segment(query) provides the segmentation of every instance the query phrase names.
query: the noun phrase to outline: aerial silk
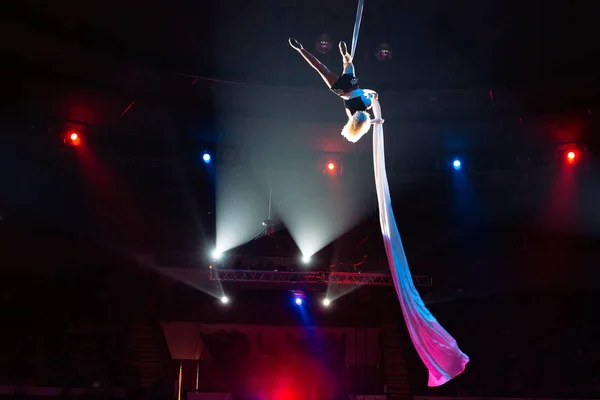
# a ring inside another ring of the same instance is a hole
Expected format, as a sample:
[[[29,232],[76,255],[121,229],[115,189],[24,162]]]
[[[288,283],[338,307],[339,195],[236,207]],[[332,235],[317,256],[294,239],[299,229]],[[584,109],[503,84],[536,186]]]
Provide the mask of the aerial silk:
[[[359,0],[358,4],[357,11],[354,28],[353,33],[353,37],[351,47],[351,53],[352,58],[354,57],[357,44],[358,40],[358,36],[360,28],[362,17],[363,10],[364,6],[364,0]]]
[[[411,339],[421,359],[429,371],[428,386],[440,386],[462,373],[470,358],[460,350],[455,339],[441,326],[426,307],[414,284],[393,212],[386,171],[384,147],[383,124],[374,124],[373,141],[374,167],[381,229],[388,260],[394,284],[404,317]],[[380,103],[376,99],[373,105],[375,118],[382,118]]]
[[[384,147],[383,124],[375,124],[373,130],[373,139],[374,169],[381,229],[391,273],[404,318],[412,341],[421,359],[429,371],[428,386],[441,386],[463,372],[470,358],[460,350],[455,339],[441,326],[426,307],[414,284],[393,212],[386,171]],[[352,56],[354,56],[362,14],[364,0],[359,0],[358,9],[355,23],[352,46]],[[376,99],[372,107],[375,118],[382,118],[381,106]]]

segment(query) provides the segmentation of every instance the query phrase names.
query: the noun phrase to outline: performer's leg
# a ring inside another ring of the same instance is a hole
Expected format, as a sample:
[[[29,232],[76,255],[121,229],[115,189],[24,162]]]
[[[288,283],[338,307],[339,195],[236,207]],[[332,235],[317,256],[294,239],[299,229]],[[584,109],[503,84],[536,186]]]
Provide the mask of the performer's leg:
[[[355,69],[353,65],[353,60],[351,56],[348,52],[347,50],[347,46],[345,42],[341,41],[339,44],[340,53],[341,53],[343,61],[343,74],[350,74],[356,77],[355,73]]]
[[[332,72],[313,55],[311,53],[304,49],[302,45],[294,39],[290,37],[289,41],[290,45],[299,52],[308,63],[310,65],[317,71],[330,89],[334,85],[338,78],[336,74]]]

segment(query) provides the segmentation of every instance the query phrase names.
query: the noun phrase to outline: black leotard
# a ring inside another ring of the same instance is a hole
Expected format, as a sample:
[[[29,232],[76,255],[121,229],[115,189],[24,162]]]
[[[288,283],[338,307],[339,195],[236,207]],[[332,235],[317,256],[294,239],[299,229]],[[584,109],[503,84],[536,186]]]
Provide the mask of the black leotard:
[[[339,96],[343,96],[354,90],[359,88],[358,79],[352,74],[342,74],[337,80],[331,88],[331,90]]]
[[[347,95],[351,92],[355,90],[360,88],[358,84],[358,79],[352,74],[342,74],[331,88],[334,93],[341,97]],[[368,106],[364,104],[362,96],[358,96],[347,100],[344,99],[345,106],[349,111],[352,115],[359,111],[364,111],[368,110]]]

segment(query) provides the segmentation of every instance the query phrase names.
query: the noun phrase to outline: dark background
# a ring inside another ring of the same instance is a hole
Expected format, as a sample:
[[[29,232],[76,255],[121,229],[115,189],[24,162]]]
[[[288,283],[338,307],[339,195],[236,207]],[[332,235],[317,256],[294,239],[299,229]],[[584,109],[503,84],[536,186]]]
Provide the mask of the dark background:
[[[1,81],[0,86],[0,212],[2,271],[23,281],[66,265],[82,268],[93,257],[99,269],[106,264],[120,265],[138,253],[152,253],[170,265],[207,267],[206,251],[214,243],[217,170],[257,166],[268,170],[291,171],[319,168],[322,154],[336,154],[344,164],[343,183],[364,187],[366,215],[355,228],[318,255],[324,264],[383,256],[374,198],[370,136],[353,146],[338,135],[345,118],[341,105],[325,88],[314,72],[287,46],[287,37],[294,36],[312,50],[317,37],[325,32],[333,39],[334,51],[319,57],[335,71],[340,66],[335,44],[350,37],[355,11],[353,2],[238,1],[158,3],[105,1],[99,2],[23,2],[3,5],[0,14]],[[385,0],[367,0],[355,64],[362,84],[380,92],[385,120],[387,160],[394,208],[413,272],[433,276],[435,287],[424,296],[469,354],[503,341],[504,328],[493,325],[497,309],[507,310],[501,321],[524,321],[520,331],[546,333],[549,327],[576,327],[559,342],[566,353],[591,332],[596,304],[600,190],[597,169],[599,96],[597,23],[598,7],[595,3],[556,1],[423,1],[410,3]],[[93,156],[83,159],[62,141],[70,128],[82,133]],[[563,143],[577,143],[584,154],[576,166],[565,166],[559,148]],[[390,44],[394,57],[388,62],[377,61],[374,51],[382,41]],[[465,163],[461,180],[448,167],[449,160],[459,155]],[[542,325],[530,322],[529,315],[545,315],[542,310],[556,310]],[[267,237],[255,244],[254,254],[266,253],[272,244]],[[213,153],[216,162],[208,167],[198,159],[204,150]],[[559,354],[549,347],[531,357],[539,364],[548,364],[540,354]],[[504,350],[480,356],[493,363]],[[516,333],[510,343],[528,347]],[[524,367],[548,378],[539,367]],[[575,361],[554,360],[562,368]],[[510,300],[490,296],[509,292]]]

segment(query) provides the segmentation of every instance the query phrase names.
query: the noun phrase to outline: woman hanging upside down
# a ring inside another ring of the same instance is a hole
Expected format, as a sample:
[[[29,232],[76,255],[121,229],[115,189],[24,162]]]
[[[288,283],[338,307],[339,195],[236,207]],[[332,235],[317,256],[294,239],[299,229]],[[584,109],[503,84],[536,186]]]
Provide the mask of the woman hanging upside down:
[[[333,92],[344,100],[347,115],[349,119],[342,131],[342,135],[348,140],[354,143],[358,141],[362,136],[368,132],[372,124],[380,124],[385,121],[381,119],[372,119],[367,110],[371,109],[374,100],[378,99],[378,94],[371,90],[361,89],[358,84],[358,80],[355,76],[355,71],[351,55],[348,53],[346,43],[340,41],[339,46],[343,61],[343,74],[339,76],[332,72],[313,55],[305,49],[299,42],[290,37],[289,41],[290,45],[301,54],[306,61],[317,71],[328,86]]]

